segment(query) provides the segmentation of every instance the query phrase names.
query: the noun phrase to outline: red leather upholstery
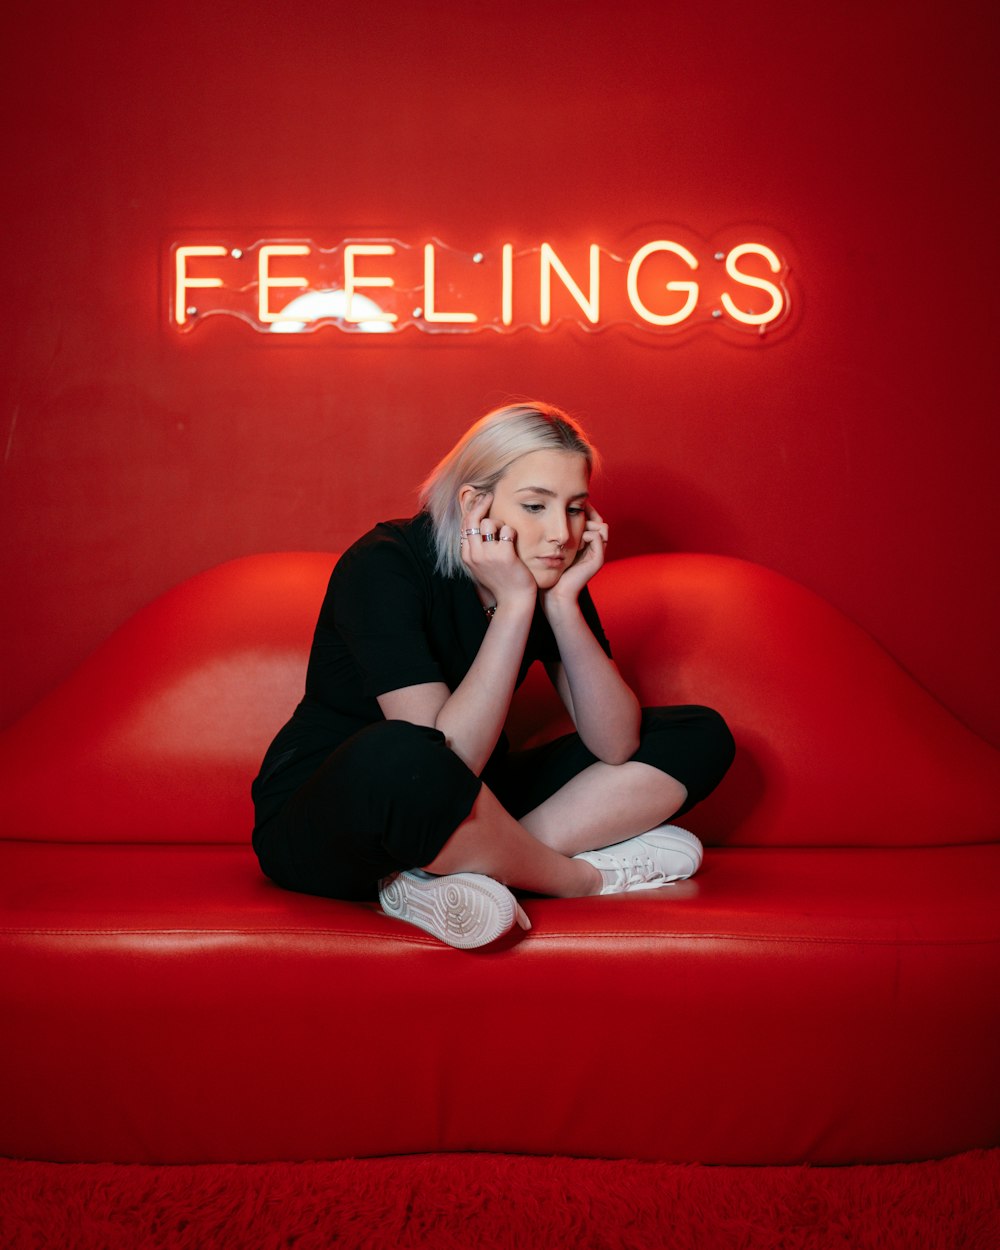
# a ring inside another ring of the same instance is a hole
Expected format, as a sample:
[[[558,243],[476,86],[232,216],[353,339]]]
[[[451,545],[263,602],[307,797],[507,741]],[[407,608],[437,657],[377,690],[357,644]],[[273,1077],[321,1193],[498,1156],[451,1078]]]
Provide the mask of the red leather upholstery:
[[[248,789],[267,745],[301,695],[312,631],[335,556],[319,552],[248,557],[214,568],[169,591],[130,619],[69,678],[3,736],[5,754],[0,766],[5,805],[4,828],[7,836],[65,841],[246,842],[253,819]]]
[[[477,952],[457,952],[367,906],[290,895],[263,879],[250,852],[248,786],[265,743],[299,696],[309,636],[332,557],[275,555],[234,562],[189,581],[139,614],[0,743],[4,838],[0,847],[0,1154],[42,1158],[159,1161],[298,1159],[464,1149],[735,1163],[890,1161],[938,1156],[1000,1142],[1000,1097],[994,1075],[1000,1022],[1000,863],[997,754],[953,720],[867,638],[816,597],[765,569],[711,556],[640,557],[608,566],[594,589],[618,659],[648,702],[701,701],[720,708],[733,726],[741,754],[730,780],[689,821],[716,845],[695,881],[655,892],[585,900],[528,899],[533,931]],[[518,711],[522,737],[543,732],[553,705],[529,687]]]

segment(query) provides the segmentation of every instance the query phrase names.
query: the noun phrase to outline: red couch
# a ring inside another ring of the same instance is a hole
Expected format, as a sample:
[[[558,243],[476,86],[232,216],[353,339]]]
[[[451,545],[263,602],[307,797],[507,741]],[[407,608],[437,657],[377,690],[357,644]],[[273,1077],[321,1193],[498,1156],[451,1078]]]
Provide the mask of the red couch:
[[[527,899],[533,930],[477,952],[458,952],[368,906],[283,893],[260,874],[249,846],[249,785],[265,745],[299,697],[310,635],[333,557],[280,553],[237,560],[189,580],[139,613],[31,713],[0,737],[0,931],[0,1155],[45,1159],[153,1162],[287,1160],[462,1150],[732,1163],[907,1161],[1000,1143],[997,1067],[1000,1014],[1000,755],[951,717],[862,632],[809,591],[761,567],[717,556],[636,556],[607,566],[593,588],[619,663],[646,703],[705,702],[724,712],[738,740],[738,761],[718,792],[687,819],[709,848],[695,880],[648,893],[581,900]],[[557,704],[533,675],[519,696],[515,719],[521,740],[552,731]]]

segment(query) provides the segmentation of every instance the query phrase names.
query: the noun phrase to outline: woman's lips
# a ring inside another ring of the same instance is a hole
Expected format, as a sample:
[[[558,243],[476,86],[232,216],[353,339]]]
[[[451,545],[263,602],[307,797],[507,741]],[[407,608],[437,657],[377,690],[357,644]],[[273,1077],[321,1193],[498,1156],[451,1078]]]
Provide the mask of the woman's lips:
[[[548,567],[555,568],[561,567],[564,562],[564,556],[541,556],[536,558]]]

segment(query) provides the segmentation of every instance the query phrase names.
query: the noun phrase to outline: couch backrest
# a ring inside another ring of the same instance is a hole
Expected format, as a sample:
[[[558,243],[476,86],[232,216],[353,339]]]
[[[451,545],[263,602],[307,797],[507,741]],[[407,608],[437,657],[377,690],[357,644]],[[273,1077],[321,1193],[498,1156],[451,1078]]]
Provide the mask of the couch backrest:
[[[754,563],[718,556],[677,554],[637,557],[606,566],[594,592],[622,669],[644,702],[705,703],[722,711],[737,738],[738,754],[732,770],[718,790],[685,819],[710,842],[731,845],[927,845],[1000,840],[1000,752],[963,725],[909,675],[870,636],[822,598],[788,578]]]
[[[645,703],[705,703],[725,714],[738,741],[737,763],[719,790],[686,819],[708,842],[736,845],[913,845],[996,840],[1000,834],[1000,754],[954,719],[859,629],[813,593],[763,567],[719,556],[656,555],[611,562],[592,587],[617,659]],[[248,789],[267,744],[300,698],[313,626],[335,557],[328,553],[278,553],[241,558],[200,574],[160,597],[119,629],[75,674],[0,737],[0,830],[4,837],[61,841],[245,842],[253,821]],[[515,740],[538,740],[565,721],[545,678],[534,673],[518,696],[513,718]]]

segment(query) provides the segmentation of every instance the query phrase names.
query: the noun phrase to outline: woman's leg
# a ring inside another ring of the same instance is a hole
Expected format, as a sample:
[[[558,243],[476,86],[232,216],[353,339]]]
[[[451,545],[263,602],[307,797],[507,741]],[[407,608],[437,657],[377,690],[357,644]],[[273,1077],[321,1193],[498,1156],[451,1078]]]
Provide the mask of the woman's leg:
[[[594,893],[600,888],[600,874],[588,864],[567,858],[532,837],[447,745],[438,730],[392,720],[365,728],[334,751],[270,824],[255,833],[255,844],[265,873],[285,888],[332,897],[361,899],[377,897],[380,880],[417,866],[437,875],[471,872],[489,876],[500,882],[534,892],[566,897]]]
[[[542,773],[548,773],[549,792],[545,792],[545,777],[534,778],[530,788],[538,801],[519,818],[526,829],[542,842],[566,855],[613,845],[652,829],[677,814],[690,809],[713,790],[730,766],[735,751],[732,737],[722,717],[710,709],[697,706],[644,709],[640,747],[631,760],[619,766],[596,761],[573,735],[542,764]]]
[[[486,945],[518,923],[528,929],[528,920],[505,886],[565,897],[653,888],[690,876],[701,864],[701,845],[693,835],[672,827],[654,828],[677,809],[685,810],[715,787],[733,759],[733,740],[721,717],[705,708],[644,709],[639,748],[631,760],[616,767],[597,761],[575,734],[494,768],[504,801],[483,783],[467,815],[424,866],[426,873],[402,872],[385,883],[381,894],[383,909],[459,947]],[[511,812],[526,813],[519,821]]]
[[[582,851],[611,846],[643,833],[694,805],[714,789],[731,764],[734,752],[733,739],[721,715],[700,706],[644,709],[640,746],[633,759],[619,766],[596,761],[575,734],[514,764],[524,775],[514,778],[509,799],[515,811],[530,807],[517,821],[485,785],[471,814],[426,868],[433,873],[480,872],[513,887],[563,897],[595,893],[602,887],[588,863],[570,858]],[[593,874],[588,878],[580,873],[585,867]]]
[[[375,897],[378,879],[415,866],[434,874],[478,873],[512,887],[561,898],[600,892],[602,875],[587,862],[570,858],[582,850],[611,845],[649,829],[704,796],[720,779],[732,757],[732,740],[720,717],[699,707],[645,711],[641,746],[634,759],[618,767],[597,762],[575,736],[533,755],[528,783],[518,779],[519,806],[472,775],[437,731],[403,722],[384,722],[362,731],[337,750],[290,802],[270,833],[270,853],[261,857],[266,873],[288,888],[343,898]]]
[[[433,859],[422,867],[436,875],[472,872],[489,876],[507,886],[556,897],[576,897],[598,893],[603,885],[601,874],[586,862],[568,858],[569,852],[562,852],[547,845],[509,814],[485,784],[481,789],[469,817],[458,827]]]
[[[631,760],[619,766],[595,762],[571,780],[551,797],[522,818],[522,824],[536,839],[564,855],[571,856],[583,851],[609,846],[643,833],[661,823],[681,809],[687,798],[687,788],[671,776],[648,764]]]

